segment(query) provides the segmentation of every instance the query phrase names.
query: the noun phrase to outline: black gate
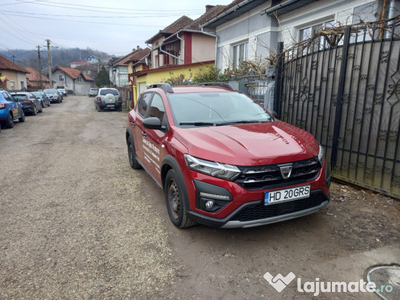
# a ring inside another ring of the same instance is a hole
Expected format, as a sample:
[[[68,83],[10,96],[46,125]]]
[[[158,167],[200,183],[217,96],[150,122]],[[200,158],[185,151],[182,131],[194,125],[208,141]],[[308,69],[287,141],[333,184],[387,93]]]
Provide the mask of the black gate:
[[[280,54],[281,67],[278,71],[277,91],[279,92],[277,109],[282,119],[313,134],[326,150],[326,156],[334,177],[396,197],[400,199],[400,155],[399,142],[400,120],[400,25],[400,19],[381,23],[365,24],[333,29],[314,39],[304,41]]]

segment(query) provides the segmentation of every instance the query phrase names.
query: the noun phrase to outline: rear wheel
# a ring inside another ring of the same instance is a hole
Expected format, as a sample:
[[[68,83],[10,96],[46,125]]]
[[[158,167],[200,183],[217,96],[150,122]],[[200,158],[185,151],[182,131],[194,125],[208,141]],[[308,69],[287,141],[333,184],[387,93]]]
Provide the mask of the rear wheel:
[[[44,107],[40,106],[40,110],[37,112],[42,113],[43,112],[43,108]]]
[[[187,214],[186,203],[185,195],[183,191],[184,188],[183,183],[181,183],[174,169],[170,169],[167,174],[165,181],[165,188],[164,190],[168,213],[171,220],[173,224],[179,228],[184,228],[192,226],[196,224]]]
[[[13,128],[14,126],[13,116],[12,116],[11,112],[10,112],[7,117],[6,121],[5,122],[5,127],[8,128]]]
[[[37,111],[36,106],[33,106],[33,110],[32,114],[35,115],[37,115]]]

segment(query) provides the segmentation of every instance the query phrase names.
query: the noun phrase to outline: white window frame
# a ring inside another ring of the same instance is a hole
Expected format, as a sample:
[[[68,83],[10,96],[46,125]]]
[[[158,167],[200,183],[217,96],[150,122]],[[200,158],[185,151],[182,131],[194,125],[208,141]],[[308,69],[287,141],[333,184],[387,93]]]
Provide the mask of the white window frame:
[[[335,24],[335,20],[334,16],[330,16],[330,17],[322,19],[317,20],[311,23],[308,23],[302,26],[298,26],[298,41],[301,42],[301,41],[309,39],[313,34],[313,33],[317,33],[322,30],[327,28],[331,28]],[[318,42],[318,46],[320,50],[324,49],[330,47],[328,46],[325,38],[321,37]],[[309,28],[309,32],[307,36],[304,36],[303,32]]]
[[[232,47],[232,62],[233,66],[237,68],[239,67],[241,62],[247,60],[248,58],[248,50],[249,44],[248,40],[238,43],[234,44],[230,47]]]

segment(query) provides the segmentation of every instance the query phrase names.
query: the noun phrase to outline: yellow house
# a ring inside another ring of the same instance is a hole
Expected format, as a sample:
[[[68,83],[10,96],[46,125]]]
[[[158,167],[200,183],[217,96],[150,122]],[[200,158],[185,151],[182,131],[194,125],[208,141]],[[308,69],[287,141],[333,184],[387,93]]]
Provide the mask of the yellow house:
[[[0,55],[0,88],[11,91],[16,90],[26,90],[27,86],[26,73],[30,73],[15,63]]]

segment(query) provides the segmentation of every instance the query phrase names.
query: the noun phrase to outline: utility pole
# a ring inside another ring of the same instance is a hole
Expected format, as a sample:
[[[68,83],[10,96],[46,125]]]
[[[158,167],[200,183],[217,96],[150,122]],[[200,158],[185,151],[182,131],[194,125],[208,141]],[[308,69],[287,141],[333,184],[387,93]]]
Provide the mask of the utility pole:
[[[39,75],[40,89],[43,89],[42,80],[41,65],[40,49],[40,44],[38,47],[38,52],[39,68]]]
[[[47,39],[47,43],[48,55],[48,62],[49,76],[50,88],[52,88],[52,80],[51,67],[51,63],[50,46],[50,41],[51,40]]]

